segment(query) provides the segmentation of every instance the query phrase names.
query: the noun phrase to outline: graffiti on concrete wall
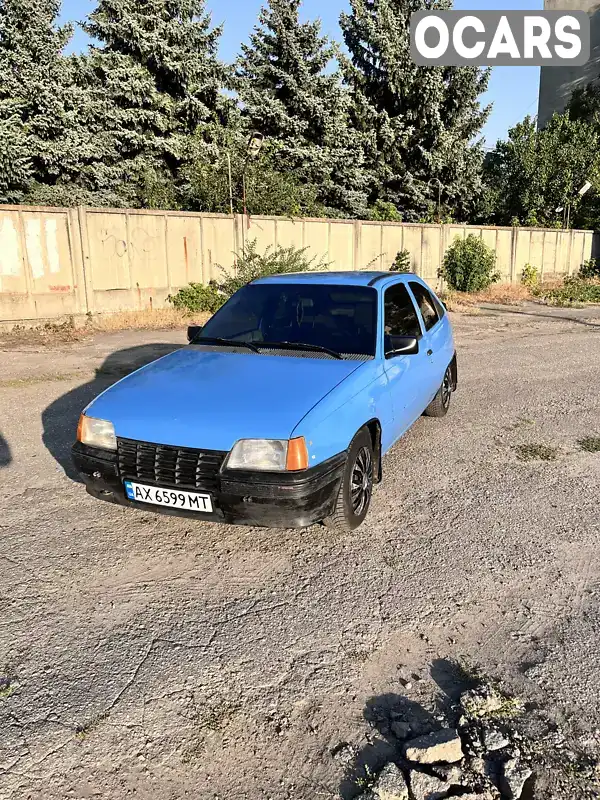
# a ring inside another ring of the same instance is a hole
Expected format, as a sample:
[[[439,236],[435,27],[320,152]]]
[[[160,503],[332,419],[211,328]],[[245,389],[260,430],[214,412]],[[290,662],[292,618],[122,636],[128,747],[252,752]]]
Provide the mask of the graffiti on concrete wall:
[[[99,236],[104,256],[109,258],[114,257],[123,258],[127,253],[131,259],[140,258],[140,259],[153,252],[156,246],[157,237],[140,227],[136,227],[130,230],[129,237],[129,241],[122,239],[110,229],[104,228],[100,230]]]
[[[144,302],[158,308],[168,305],[168,296],[190,280],[192,262],[197,262],[200,275],[211,277],[215,263],[226,263],[242,231],[247,242],[257,237],[260,252],[277,244],[306,246],[309,253],[330,263],[330,269],[363,269],[370,261],[387,268],[396,252],[409,249],[413,270],[434,283],[445,250],[455,238],[474,233],[496,249],[498,267],[504,280],[518,282],[525,263],[535,264],[544,276],[573,274],[598,246],[591,231],[570,231],[458,226],[418,225],[332,220],[290,220],[279,218],[254,218],[249,232],[242,217],[192,214],[139,213],[114,210],[31,209],[24,207],[0,209],[0,320],[52,318],[65,314],[138,309]]]

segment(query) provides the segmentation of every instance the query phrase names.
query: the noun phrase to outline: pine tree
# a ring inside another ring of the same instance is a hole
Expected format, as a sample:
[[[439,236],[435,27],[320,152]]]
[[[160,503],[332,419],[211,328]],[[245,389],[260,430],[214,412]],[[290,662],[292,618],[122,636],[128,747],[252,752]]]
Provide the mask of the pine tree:
[[[206,125],[225,116],[229,101],[220,94],[227,81],[227,69],[218,61],[217,51],[221,28],[211,29],[210,16],[205,12],[205,0],[99,0],[97,8],[90,16],[84,27],[88,34],[101,43],[101,47],[92,49],[93,69],[103,71],[122,109],[127,106],[134,115],[143,104],[141,94],[132,86],[127,74],[130,69],[138,75],[140,90],[151,79],[152,107],[146,108],[137,133],[146,137],[149,150],[159,154],[165,166],[175,175],[181,163],[191,156],[188,149],[192,136],[200,125]],[[154,170],[155,166],[150,162],[149,169]]]
[[[0,0],[0,137],[2,141],[0,160],[0,191],[7,200],[22,200],[33,179],[49,184],[55,182],[61,171],[61,164],[65,152],[68,121],[65,111],[65,96],[68,91],[68,76],[62,52],[72,34],[71,26],[58,27],[56,23],[61,0]]]
[[[237,66],[237,89],[248,129],[261,132],[276,152],[274,164],[282,173],[292,173],[297,180],[316,189],[319,199],[331,212],[360,217],[366,210],[366,176],[363,169],[363,153],[362,136],[348,126],[350,97],[342,85],[339,72],[326,72],[328,66],[338,53],[327,38],[321,35],[319,21],[300,23],[299,12],[300,0],[269,0],[269,4],[260,11],[259,22],[250,38],[250,45],[242,45],[242,53]]]
[[[434,216],[439,201],[453,214],[463,219],[467,216],[471,200],[481,191],[482,147],[473,141],[487,118],[490,109],[481,109],[478,99],[487,86],[489,74],[474,67],[418,67],[410,57],[410,17],[413,12],[426,8],[450,8],[451,0],[350,0],[351,12],[341,16],[341,27],[352,62],[345,65],[346,77],[353,95],[353,124],[363,133],[373,132],[367,163],[371,173],[371,202],[392,202],[408,221]]]
[[[165,174],[162,137],[169,115],[169,104],[158,93],[148,72],[123,55],[93,52],[68,58],[70,89],[67,97],[68,135],[69,146],[62,160],[62,175],[53,188],[38,185],[32,193],[33,200],[40,203],[124,206],[143,206],[149,204],[143,196],[146,177],[161,175],[166,186],[172,183]]]
[[[25,129],[20,116],[21,109],[19,105],[7,100],[1,100],[0,105],[0,203],[18,204],[23,200],[24,192],[31,180],[32,170],[30,155]]]

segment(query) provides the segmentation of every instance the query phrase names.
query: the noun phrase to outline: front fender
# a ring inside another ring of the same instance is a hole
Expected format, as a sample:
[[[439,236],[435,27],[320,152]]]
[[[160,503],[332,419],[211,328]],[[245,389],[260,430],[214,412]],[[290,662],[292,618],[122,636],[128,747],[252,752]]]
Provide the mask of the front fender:
[[[378,419],[383,429],[392,423],[392,408],[386,373],[380,361],[372,361],[352,375],[320,401],[303,419],[294,430],[291,438],[304,436],[308,446],[310,468],[338,454],[347,450],[357,431],[373,419]]]

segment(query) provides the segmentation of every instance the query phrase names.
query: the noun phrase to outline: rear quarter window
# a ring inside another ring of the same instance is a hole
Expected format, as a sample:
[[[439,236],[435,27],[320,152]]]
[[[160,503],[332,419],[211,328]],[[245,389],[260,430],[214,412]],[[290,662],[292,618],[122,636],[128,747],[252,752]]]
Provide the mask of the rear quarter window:
[[[439,314],[440,305],[426,288],[419,283],[414,282],[410,282],[409,285],[414,295],[422,315],[424,321],[425,327],[427,331],[434,327],[444,314]]]

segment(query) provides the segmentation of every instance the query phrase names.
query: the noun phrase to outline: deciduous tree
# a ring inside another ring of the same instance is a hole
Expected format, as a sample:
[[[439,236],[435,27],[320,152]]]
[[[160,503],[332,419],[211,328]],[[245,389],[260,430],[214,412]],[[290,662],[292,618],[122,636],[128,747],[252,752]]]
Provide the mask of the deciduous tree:
[[[568,113],[554,115],[543,129],[538,130],[535,121],[530,116],[510,130],[507,140],[498,142],[486,161],[486,180],[490,197],[491,221],[501,225],[515,223],[536,226],[560,226],[566,221],[568,208],[571,225],[582,225],[589,214],[594,201],[592,192],[581,198],[578,192],[588,180],[597,188],[600,180],[600,133],[593,124],[580,120],[572,120]]]

